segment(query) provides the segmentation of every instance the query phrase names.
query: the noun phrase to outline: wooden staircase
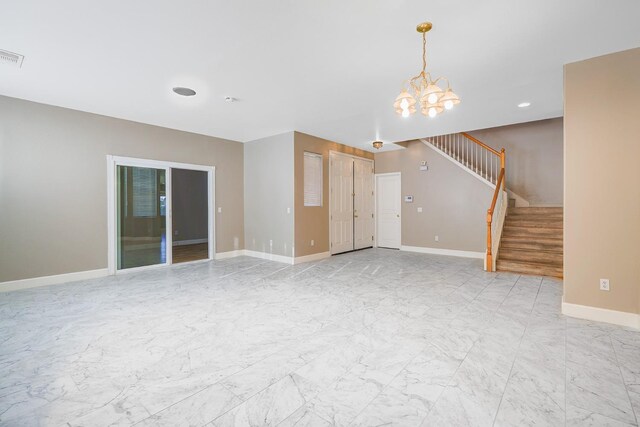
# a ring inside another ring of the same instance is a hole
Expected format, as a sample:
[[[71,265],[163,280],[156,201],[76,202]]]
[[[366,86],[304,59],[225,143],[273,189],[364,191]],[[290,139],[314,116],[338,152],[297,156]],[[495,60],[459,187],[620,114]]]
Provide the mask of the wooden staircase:
[[[511,207],[508,208],[500,242],[497,263],[497,270],[527,274],[563,277],[563,207]]]

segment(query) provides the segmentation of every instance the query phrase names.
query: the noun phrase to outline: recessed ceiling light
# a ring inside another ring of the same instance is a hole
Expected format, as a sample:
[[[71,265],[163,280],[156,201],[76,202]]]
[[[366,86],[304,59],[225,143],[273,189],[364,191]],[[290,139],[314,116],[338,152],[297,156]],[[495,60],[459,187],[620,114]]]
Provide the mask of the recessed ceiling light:
[[[183,87],[174,87],[172,91],[179,95],[188,97],[196,95],[196,93],[194,89]]]
[[[523,102],[517,105],[519,106],[517,107],[521,108],[525,108],[530,106],[532,104],[529,102]]]

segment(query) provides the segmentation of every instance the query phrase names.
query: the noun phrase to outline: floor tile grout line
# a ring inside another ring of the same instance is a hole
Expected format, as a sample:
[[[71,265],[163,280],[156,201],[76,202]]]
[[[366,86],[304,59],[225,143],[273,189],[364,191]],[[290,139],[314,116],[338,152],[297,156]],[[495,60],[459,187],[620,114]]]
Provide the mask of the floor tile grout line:
[[[492,425],[495,426],[496,421],[499,414],[500,408],[504,399],[504,396],[508,388],[512,373],[514,367],[519,355],[521,346],[528,329],[529,325],[531,313],[532,313],[539,295],[542,284],[542,279],[538,286],[538,289],[527,318],[527,324],[524,329],[518,343],[506,382],[502,393],[501,398],[495,413],[494,418]],[[513,286],[515,287],[520,279],[520,277]]]
[[[613,341],[609,332],[608,336],[615,358],[616,358],[616,362],[622,383],[625,389],[626,394],[635,419],[637,425],[638,423],[638,415],[637,415],[629,393],[629,390],[623,374],[622,369],[618,355],[614,345],[613,346]]]
[[[480,335],[466,353],[464,357],[460,362],[460,363],[443,388],[431,407],[429,409],[426,416],[421,420],[421,426],[429,416],[431,412],[437,404],[439,400],[442,395],[451,384],[451,382],[458,372],[460,368],[467,359],[468,355],[472,352],[473,349],[477,344],[481,337]],[[498,311],[502,304],[509,296],[518,279],[511,286],[509,292],[505,296],[500,304],[496,309],[492,311],[492,315]],[[495,282],[495,276],[487,285],[484,289],[488,288],[489,286]],[[482,329],[485,330],[486,326]],[[455,318],[451,320],[452,322]]]

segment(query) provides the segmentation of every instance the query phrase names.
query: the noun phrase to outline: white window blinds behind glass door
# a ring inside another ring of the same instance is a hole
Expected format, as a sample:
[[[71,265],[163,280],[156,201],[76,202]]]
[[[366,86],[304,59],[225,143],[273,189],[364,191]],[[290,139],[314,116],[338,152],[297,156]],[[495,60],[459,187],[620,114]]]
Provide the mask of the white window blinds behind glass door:
[[[157,180],[156,169],[146,168],[132,167],[133,193],[133,217],[155,217],[157,214]]]
[[[322,167],[323,160],[322,155],[314,153],[304,152],[304,206],[322,206],[322,194],[323,184]]]

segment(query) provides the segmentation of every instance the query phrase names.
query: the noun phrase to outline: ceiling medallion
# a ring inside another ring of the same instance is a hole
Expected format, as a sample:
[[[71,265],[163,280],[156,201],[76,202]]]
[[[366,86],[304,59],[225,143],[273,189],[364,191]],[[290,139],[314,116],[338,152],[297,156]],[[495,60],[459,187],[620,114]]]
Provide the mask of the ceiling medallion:
[[[423,48],[422,59],[423,63],[422,70],[418,75],[410,79],[407,86],[405,86],[394,102],[395,111],[403,117],[407,117],[416,112],[416,104],[419,103],[421,113],[432,118],[460,103],[460,99],[451,89],[448,79],[444,77],[440,77],[434,80],[426,70],[426,34],[432,27],[431,22],[425,22],[417,25],[417,31],[422,34],[423,42]],[[444,91],[439,85],[440,82],[446,82],[447,86]]]
[[[373,145],[374,148],[379,149],[383,146],[383,142],[381,141],[374,141],[372,145]]]

